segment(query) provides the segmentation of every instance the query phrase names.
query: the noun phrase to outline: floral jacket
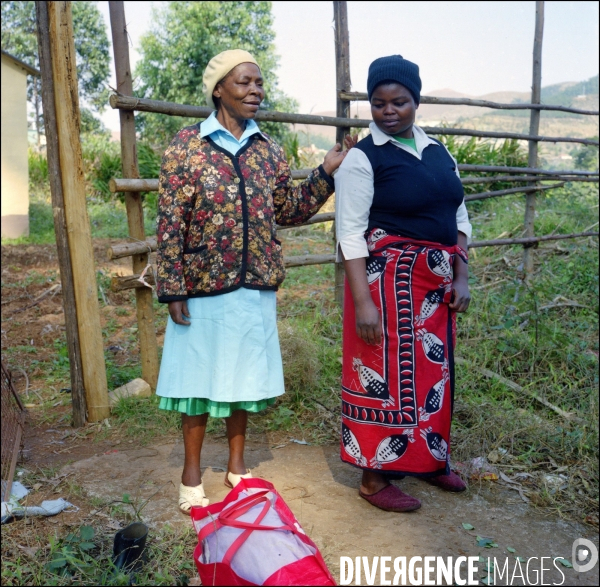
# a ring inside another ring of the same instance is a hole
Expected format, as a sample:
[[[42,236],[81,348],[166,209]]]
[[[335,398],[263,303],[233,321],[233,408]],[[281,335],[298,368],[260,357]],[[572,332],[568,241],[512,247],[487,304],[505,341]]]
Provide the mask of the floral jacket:
[[[157,223],[157,285],[159,301],[165,303],[195,297],[223,294],[243,287],[253,289],[276,290],[285,277],[281,243],[276,239],[275,225],[290,225],[302,223],[315,214],[333,192],[333,181],[320,166],[298,185],[293,185],[290,170],[281,147],[266,135],[257,132],[234,156],[219,147],[209,137],[201,138],[199,123],[179,131],[164,154],[159,181],[159,201]]]

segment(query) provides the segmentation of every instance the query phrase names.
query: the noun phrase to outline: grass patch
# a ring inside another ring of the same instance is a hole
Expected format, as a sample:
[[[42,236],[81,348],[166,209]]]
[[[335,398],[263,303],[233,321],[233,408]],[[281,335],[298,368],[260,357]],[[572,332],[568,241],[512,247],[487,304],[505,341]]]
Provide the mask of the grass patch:
[[[146,546],[147,562],[131,584],[127,575],[112,565],[112,549],[115,530],[98,525],[84,524],[60,537],[48,525],[36,520],[34,524],[37,531],[31,533],[31,527],[22,521],[2,527],[2,585],[9,585],[162,585],[188,585],[190,578],[198,576],[193,561],[193,550],[197,542],[195,532],[189,527],[174,529],[168,525],[150,531]]]
[[[171,411],[162,410],[158,409],[159,399],[156,395],[148,398],[121,398],[112,411],[111,418],[111,426],[128,438],[134,438],[136,443],[143,445],[147,444],[158,437],[164,438],[167,434],[177,433],[181,426],[181,414]]]
[[[55,244],[54,225],[51,200],[48,186],[34,186],[30,192],[29,214],[30,228],[30,235],[14,239],[2,238],[2,244],[20,245],[31,244]],[[89,199],[87,209],[90,222],[92,238],[106,239],[111,238],[128,238],[128,232],[127,219],[125,205],[116,197],[106,201]],[[151,235],[155,234],[156,211],[155,206],[155,199],[149,199],[144,205],[144,222],[146,234]]]
[[[458,366],[453,443],[453,458],[464,463],[494,453],[503,455],[497,466],[508,475],[526,471],[533,476],[523,482],[524,490],[533,502],[575,518],[597,523],[598,495],[598,240],[593,238],[542,243],[535,253],[535,273],[527,283],[521,279],[522,247],[473,248],[470,262],[472,298],[471,311],[459,317],[457,354],[466,361]],[[341,359],[341,312],[333,301],[333,265],[291,268],[277,296],[287,393],[269,411],[250,417],[254,429],[280,432],[315,443],[338,442]],[[536,234],[581,232],[597,224],[598,186],[574,183],[538,195]],[[65,341],[53,342],[38,358],[39,346],[27,346],[28,341],[3,349],[11,364],[13,356],[25,360],[28,370],[44,377],[42,421],[54,424],[58,416],[48,408],[69,398],[58,390],[68,386],[69,374]],[[158,410],[156,398],[122,400],[111,417],[111,430],[102,428],[102,434],[122,434],[146,444],[180,428],[180,415]],[[522,236],[524,197],[516,195],[468,204],[476,240]],[[126,352],[106,352],[109,389],[113,389],[140,375],[136,326],[121,326],[116,319],[135,315],[134,307],[121,306],[104,323],[105,338],[118,339]],[[281,231],[287,255],[331,253],[332,236],[327,226],[313,226]],[[117,200],[109,204],[93,203],[90,208],[94,236],[126,235],[125,210]],[[487,379],[478,369],[486,368],[579,418],[568,422],[524,393],[518,393],[498,381]],[[38,201],[39,209],[32,220],[40,231],[21,242],[43,242],[52,229],[49,201]],[[6,284],[15,289],[41,283],[48,277],[32,269],[17,283]],[[155,302],[159,332],[163,328],[167,314],[166,306]],[[210,419],[208,434],[223,435],[223,422]],[[108,278],[99,272],[99,281],[108,292]]]
[[[598,259],[597,238],[543,243],[536,252],[535,275],[526,283],[521,278],[522,247],[473,248],[470,261],[472,302],[469,312],[459,317],[457,354],[467,362],[458,366],[453,435],[453,459],[468,464],[473,458],[503,455],[496,467],[509,476],[528,472],[522,484],[523,492],[534,504],[588,523],[597,524],[598,494]],[[341,315],[333,302],[333,266],[291,269],[280,293],[279,306],[281,342],[285,369],[290,377],[286,395],[268,416],[270,429],[288,430],[290,435],[303,433],[310,442],[336,441],[339,404],[339,378],[341,371]],[[573,183],[538,198],[537,234],[581,232],[597,223],[598,186]],[[472,214],[476,240],[522,235],[523,197],[510,197],[482,202]],[[484,368],[495,372],[579,418],[578,422],[565,420],[524,393],[518,393],[498,381],[487,379],[478,369]],[[327,235],[305,228],[297,241],[292,233],[290,240],[304,252],[325,252],[320,247],[331,246]]]
[[[527,283],[521,279],[522,247],[473,248],[470,263],[472,302],[469,313],[459,316],[457,354],[466,361],[458,365],[452,444],[453,461],[467,465],[480,456],[489,459],[500,472],[519,481],[524,496],[546,512],[597,525],[599,500],[598,295],[598,240],[593,238],[542,243],[535,253],[535,273]],[[279,328],[287,392],[270,410],[250,416],[250,430],[316,443],[338,443],[342,338],[341,312],[333,300],[333,265],[291,268],[278,295]],[[81,525],[59,531],[45,519],[35,519],[2,526],[2,585],[127,585],[128,577],[115,571],[111,562],[114,529],[92,517],[82,517]],[[40,404],[31,413],[37,425],[66,426],[70,418],[70,396],[60,390],[69,386],[69,361],[63,333],[44,346],[29,344],[30,338],[2,348],[8,365],[24,367],[36,384],[26,399]],[[80,430],[95,441],[127,439],[141,446],[180,434],[180,414],[158,410],[158,397],[120,399],[109,420]],[[538,195],[536,234],[581,232],[597,224],[598,186],[575,183]],[[137,578],[136,584],[185,585],[196,575],[191,556],[197,540],[192,528],[175,529],[166,526],[149,534],[149,561]],[[141,375],[135,326],[118,320],[136,316],[134,307],[127,305],[106,313],[104,328],[108,385],[111,390]],[[521,236],[524,210],[523,196],[510,196],[468,204],[477,240]],[[327,227],[311,226],[282,232],[286,255],[331,253],[333,238]],[[117,199],[109,203],[91,202],[89,210],[94,238],[125,237],[127,230],[124,206]],[[51,206],[42,189],[31,196],[31,236],[10,244],[54,243]],[[61,486],[61,496],[75,496],[94,509],[103,508],[114,519],[124,522],[132,516],[128,503],[107,506],[101,499],[85,496],[77,482],[66,479]],[[3,284],[11,296],[48,284],[50,274],[32,269],[24,272],[21,279]],[[57,478],[58,465],[23,474],[22,481],[32,487]],[[569,422],[527,395],[529,391],[577,417]],[[486,378],[480,369],[487,369],[518,384],[526,393],[517,392],[500,381]],[[206,433],[214,438],[224,436],[224,421],[210,418]],[[163,329],[168,309],[155,301],[158,329]],[[147,232],[154,232],[153,202],[146,201]],[[15,316],[12,326],[26,325],[35,312]],[[99,271],[99,283],[108,292],[108,277]],[[109,338],[124,347],[111,352]],[[38,175],[43,179],[43,162],[39,162]]]

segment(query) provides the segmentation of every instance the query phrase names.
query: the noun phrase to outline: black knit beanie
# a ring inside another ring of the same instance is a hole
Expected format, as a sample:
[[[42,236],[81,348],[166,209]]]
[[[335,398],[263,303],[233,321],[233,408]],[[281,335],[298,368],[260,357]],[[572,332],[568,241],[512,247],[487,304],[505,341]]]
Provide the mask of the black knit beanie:
[[[411,93],[416,103],[420,104],[420,93],[422,85],[419,73],[419,69],[418,65],[405,59],[400,55],[391,55],[393,56],[382,57],[377,59],[371,63],[368,73],[367,87],[369,102],[376,87],[386,81],[396,82],[406,87]]]

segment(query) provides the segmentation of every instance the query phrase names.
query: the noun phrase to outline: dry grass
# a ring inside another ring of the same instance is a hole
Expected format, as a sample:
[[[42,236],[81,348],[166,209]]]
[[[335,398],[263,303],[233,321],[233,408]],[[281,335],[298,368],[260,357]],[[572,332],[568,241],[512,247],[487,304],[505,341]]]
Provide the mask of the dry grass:
[[[284,380],[287,393],[292,397],[289,401],[293,404],[305,395],[310,396],[310,392],[315,389],[318,384],[321,368],[319,357],[319,347],[312,336],[306,331],[289,321],[283,319],[278,325],[280,344],[284,369]]]

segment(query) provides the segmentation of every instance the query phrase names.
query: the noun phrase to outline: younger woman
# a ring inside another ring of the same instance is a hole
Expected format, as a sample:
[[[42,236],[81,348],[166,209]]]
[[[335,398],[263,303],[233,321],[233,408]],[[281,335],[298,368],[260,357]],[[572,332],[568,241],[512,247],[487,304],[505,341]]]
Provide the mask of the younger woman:
[[[448,491],[464,491],[464,483],[449,467],[450,428],[454,395],[454,352],[455,312],[465,312],[469,304],[467,241],[471,231],[455,160],[440,142],[427,136],[414,122],[420,98],[421,82],[417,65],[396,55],[375,60],[370,66],[367,85],[373,120],[369,135],[350,151],[335,177],[338,254],[343,258],[347,279],[344,311],[341,458],[363,470],[359,495],[377,507],[391,511],[410,511],[420,507],[420,502],[390,483],[388,479],[405,475],[419,476]]]

